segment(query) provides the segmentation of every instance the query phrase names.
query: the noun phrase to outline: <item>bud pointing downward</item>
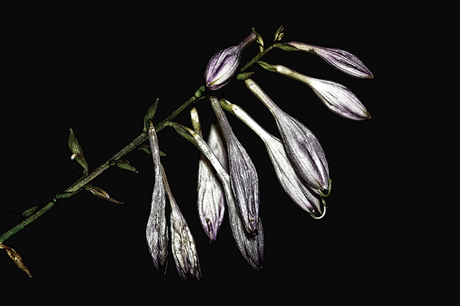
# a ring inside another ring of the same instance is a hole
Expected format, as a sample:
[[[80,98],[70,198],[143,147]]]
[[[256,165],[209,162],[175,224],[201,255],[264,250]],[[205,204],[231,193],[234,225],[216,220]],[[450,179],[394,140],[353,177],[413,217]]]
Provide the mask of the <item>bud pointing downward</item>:
[[[182,281],[185,282],[190,277],[199,280],[201,279],[201,270],[195,242],[187,223],[176,202],[168,183],[164,169],[161,166],[165,190],[168,197],[171,208],[170,218],[171,230],[171,244],[173,257],[176,264],[176,268]]]
[[[325,154],[321,145],[315,135],[304,125],[296,119],[287,114],[279,108],[261,88],[250,78],[245,81],[247,87],[263,102],[272,113],[275,119],[289,158],[300,177],[312,188],[320,190],[329,190],[329,170]]]
[[[239,214],[238,211],[233,190],[232,190],[229,176],[209,147],[203,139],[198,134],[191,130],[176,123],[173,123],[173,126],[176,130],[181,129],[191,134],[200,150],[207,158],[214,168],[222,184],[224,190],[228,211],[229,221],[233,237],[240,252],[244,258],[253,268],[258,270],[262,269],[264,257],[264,235],[263,226],[259,215],[258,220],[258,225],[257,230],[251,233],[248,233],[247,228]]]
[[[223,111],[217,98],[213,96],[210,98],[211,104],[222,128],[223,134],[226,142],[228,159],[229,171],[232,189],[235,196],[238,211],[248,232],[252,232],[256,230],[258,221],[259,209],[259,184],[256,169],[249,155],[235,135]]]
[[[321,218],[325,212],[325,208],[320,200],[318,196],[314,195],[312,191],[305,185],[297,174],[290,161],[282,143],[279,139],[270,134],[264,129],[238,105],[231,103],[224,99],[220,100],[222,106],[246,124],[261,138],[265,145],[271,161],[274,167],[276,175],[282,187],[293,202],[306,211],[314,218]]]
[[[160,271],[165,265],[167,260],[169,239],[165,213],[166,198],[164,185],[162,176],[158,141],[155,129],[152,125],[149,129],[149,135],[150,149],[152,153],[154,168],[154,186],[151,205],[151,209],[146,229],[146,237],[151,256],[153,260],[155,268]]]
[[[198,212],[202,227],[209,238],[211,242],[216,240],[217,233],[221,225],[225,210],[224,192],[213,168],[205,156],[201,153],[200,159],[198,164],[197,201]],[[208,144],[222,166],[227,170],[227,156],[224,144],[220,137],[215,124],[211,124],[208,139]],[[201,136],[201,129],[197,110],[193,107],[190,112],[195,132]]]

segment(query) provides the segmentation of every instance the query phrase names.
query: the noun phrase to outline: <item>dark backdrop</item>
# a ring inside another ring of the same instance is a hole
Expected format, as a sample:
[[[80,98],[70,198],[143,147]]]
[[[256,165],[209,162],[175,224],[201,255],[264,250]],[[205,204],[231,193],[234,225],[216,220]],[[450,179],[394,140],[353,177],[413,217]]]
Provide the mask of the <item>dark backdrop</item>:
[[[276,30],[282,23],[286,29],[285,41],[294,40],[347,50],[358,56],[376,76],[372,81],[355,79],[339,72],[314,55],[273,50],[264,59],[270,62],[282,64],[314,77],[332,80],[349,87],[367,107],[374,118],[364,122],[348,121],[329,112],[307,86],[256,67],[254,78],[281,108],[301,121],[317,135],[326,152],[333,181],[332,195],[327,201],[329,208],[325,219],[315,220],[291,202],[279,185],[262,142],[250,129],[230,115],[229,119],[236,134],[251,156],[259,174],[261,197],[260,212],[265,229],[265,261],[263,274],[253,271],[238,252],[232,237],[226,215],[216,243],[210,244],[199,223],[196,207],[197,150],[168,127],[159,134],[160,149],[168,155],[162,159],[173,192],[196,240],[203,276],[202,282],[190,281],[184,286],[180,281],[170,254],[167,276],[155,272],[145,241],[145,226],[149,212],[153,183],[151,157],[136,150],[126,157],[139,170],[138,174],[112,168],[93,181],[125,205],[117,205],[98,199],[86,191],[66,200],[5,243],[20,252],[33,275],[30,280],[4,254],[0,254],[1,277],[17,288],[31,287],[83,297],[90,293],[93,298],[148,299],[153,303],[172,289],[186,297],[193,291],[207,301],[212,293],[258,300],[268,295],[318,297],[355,299],[364,290],[377,300],[382,297],[381,280],[387,277],[394,251],[387,248],[391,223],[383,217],[394,213],[394,204],[386,202],[388,190],[382,178],[386,176],[386,161],[391,156],[386,128],[392,120],[387,117],[389,101],[385,99],[385,63],[382,57],[382,42],[385,38],[372,19],[373,11],[361,8],[358,16],[344,8],[298,12],[298,8],[267,8],[271,13],[266,16],[245,8],[237,14],[222,15],[220,10],[210,12],[181,9],[179,13],[173,9],[75,8],[58,8],[52,11],[41,7],[12,10],[13,18],[5,31],[4,48],[7,54],[4,58],[6,83],[3,99],[2,141],[3,199],[0,212],[0,230],[4,232],[21,221],[20,213],[31,206],[47,202],[57,193],[64,190],[81,176],[81,167],[71,160],[67,144],[69,128],[74,130],[92,170],[141,133],[145,109],[158,97],[160,102],[155,119],[157,123],[188,98],[203,84],[203,74],[207,61],[216,51],[238,42],[255,27],[269,45]],[[272,134],[279,135],[271,113],[238,80],[214,93],[242,106]],[[202,119],[205,135],[214,118],[208,100],[196,103]],[[257,53],[257,45],[252,45],[244,51],[243,64]],[[177,117],[180,123],[189,124],[188,111]],[[168,295],[171,302],[180,295]]]

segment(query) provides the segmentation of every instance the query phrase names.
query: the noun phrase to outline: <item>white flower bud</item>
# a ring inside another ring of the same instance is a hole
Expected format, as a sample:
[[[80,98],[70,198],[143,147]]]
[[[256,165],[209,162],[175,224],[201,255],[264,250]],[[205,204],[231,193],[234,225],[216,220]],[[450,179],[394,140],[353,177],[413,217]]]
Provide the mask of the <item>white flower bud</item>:
[[[162,167],[162,175],[166,193],[168,197],[171,209],[170,217],[171,235],[171,245],[173,257],[176,265],[176,268],[182,281],[186,282],[187,278],[190,277],[200,280],[201,278],[201,270],[197,251],[195,241],[193,237],[186,221],[176,202],[168,183],[164,169]]]
[[[290,160],[300,177],[311,187],[320,190],[325,190],[329,189],[329,170],[325,154],[320,143],[314,134],[309,129],[296,119],[287,114],[279,108],[261,88],[251,79],[247,79],[245,82],[247,86],[267,107],[271,112],[275,119],[284,144],[285,148]]]
[[[272,65],[276,70],[276,72],[294,79],[303,83],[311,87],[316,94],[327,108],[336,114],[345,118],[356,120],[361,120],[370,119],[371,116],[365,107],[355,95],[346,87],[340,84],[331,81],[318,79],[307,76],[281,65]]]
[[[165,214],[165,209],[166,201],[164,185],[162,177],[158,140],[155,129],[152,125],[149,129],[149,136],[150,148],[152,155],[154,167],[154,185],[152,198],[151,209],[146,229],[146,237],[151,256],[153,260],[155,268],[159,271],[165,266],[167,260],[169,237]]]
[[[220,100],[222,106],[250,127],[261,139],[265,145],[279,182],[287,194],[293,201],[296,204],[315,218],[323,217],[325,209],[321,200],[318,196],[314,195],[312,191],[304,183],[296,172],[290,161],[283,144],[279,139],[270,134],[263,128],[239,106],[231,103],[224,99]]]
[[[212,107],[221,126],[226,143],[231,185],[235,198],[238,210],[249,233],[255,231],[257,227],[259,210],[259,185],[257,171],[250,157],[233,132],[231,127],[216,97],[212,96],[210,99]]]
[[[215,174],[214,168],[209,163],[206,157],[202,155],[199,161],[198,168],[198,178],[197,189],[198,197],[197,204],[199,217],[203,228],[210,241],[215,241],[216,239],[217,233],[221,225],[225,209],[224,193],[221,185]],[[218,133],[214,124],[212,124],[210,128],[208,139],[208,144],[214,154],[218,157],[219,161],[224,168],[227,169],[227,157],[224,145]]]
[[[328,63],[335,68],[351,76],[358,78],[368,78],[372,79],[373,75],[367,67],[354,55],[347,51],[339,49],[322,47],[293,41],[286,44],[293,46],[299,50],[315,54],[319,56]]]

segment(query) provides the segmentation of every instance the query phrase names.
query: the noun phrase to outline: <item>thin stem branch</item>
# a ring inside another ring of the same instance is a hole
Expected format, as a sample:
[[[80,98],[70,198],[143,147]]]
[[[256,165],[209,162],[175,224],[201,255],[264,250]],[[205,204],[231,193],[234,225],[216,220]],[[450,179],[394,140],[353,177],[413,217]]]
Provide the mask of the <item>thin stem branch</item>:
[[[244,72],[245,71],[255,63],[263,56],[275,47],[275,44],[273,44],[266,48],[261,52],[260,52],[250,61],[244,66],[240,69],[240,72]]]
[[[82,190],[83,190],[86,185],[112,166],[114,162],[126,155],[146,141],[148,137],[148,133],[141,133],[131,142],[95,169],[75,182],[62,193],[56,195],[51,201],[23,220],[23,221],[0,236],[0,243],[2,243],[13,236],[34,221],[51,209],[56,206],[57,201],[63,198],[68,198],[73,196]],[[167,126],[171,120],[179,114],[191,104],[204,98],[204,96],[201,96],[204,91],[205,90],[200,88],[193,96],[174,111],[166,118],[157,125],[155,127],[157,133]],[[240,72],[244,72],[262,57],[277,45],[273,44],[257,54],[254,58],[241,68]]]
[[[95,169],[85,176],[81,178],[69,187],[62,193],[56,195],[51,202],[48,203],[29,216],[20,223],[0,236],[0,243],[2,243],[16,234],[51,209],[56,206],[58,200],[71,197],[84,189],[85,185],[92,181],[94,179],[113,165],[115,161],[123,157],[147,140],[148,136],[148,133],[141,133],[131,142]],[[165,119],[155,126],[157,133],[169,124],[169,122],[190,105],[204,98],[204,96],[198,97],[195,95],[184,103],[174,111]]]

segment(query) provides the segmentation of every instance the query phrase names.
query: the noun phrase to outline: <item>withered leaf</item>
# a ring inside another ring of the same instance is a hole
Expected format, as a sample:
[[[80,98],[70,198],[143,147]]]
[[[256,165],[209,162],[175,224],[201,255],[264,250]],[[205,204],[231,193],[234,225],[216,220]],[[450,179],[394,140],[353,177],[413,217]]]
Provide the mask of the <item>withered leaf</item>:
[[[31,278],[32,276],[29,270],[25,264],[22,258],[18,252],[12,248],[0,243],[0,249],[5,249],[7,253],[11,260],[15,263],[17,267],[23,271]]]
[[[104,190],[101,188],[93,185],[87,184],[85,187],[86,190],[88,190],[94,195],[100,198],[116,204],[124,204],[124,203],[113,198]]]

